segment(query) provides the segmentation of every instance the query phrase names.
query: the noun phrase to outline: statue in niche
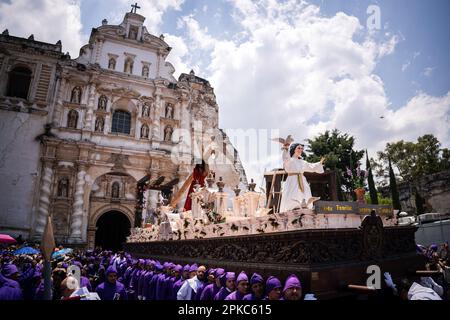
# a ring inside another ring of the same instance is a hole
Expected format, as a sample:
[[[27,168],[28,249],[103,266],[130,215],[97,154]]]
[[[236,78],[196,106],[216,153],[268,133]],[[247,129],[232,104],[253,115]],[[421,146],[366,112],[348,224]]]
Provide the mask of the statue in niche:
[[[78,112],[75,110],[70,110],[68,115],[68,119],[67,126],[69,128],[76,129],[78,120]]]
[[[114,58],[110,58],[109,61],[108,65],[108,69],[113,70],[115,70],[116,64],[116,60]]]
[[[133,63],[132,59],[128,58],[127,58],[125,62],[124,71],[125,73],[132,74],[133,67]]]
[[[166,107],[166,113],[165,117],[169,119],[173,119],[173,105],[170,103],[168,103]]]
[[[112,198],[119,198],[119,195],[120,187],[118,182],[114,182],[112,186],[111,195]]]
[[[101,110],[106,110],[107,102],[107,98],[104,95],[100,96],[100,97],[98,101],[98,109]]]
[[[141,138],[145,138],[147,139],[149,135],[149,129],[147,125],[143,125],[141,128]]]
[[[137,39],[138,33],[138,28],[133,26],[131,26],[129,32],[129,38],[135,40]]]
[[[146,104],[143,105],[142,116],[145,117],[150,117],[150,107]]]
[[[146,65],[144,65],[142,69],[142,75],[143,77],[148,78],[149,74],[149,67]]]
[[[95,131],[98,132],[103,132],[104,128],[104,119],[103,117],[99,117],[96,119],[95,126]]]
[[[67,177],[64,177],[60,179],[58,184],[57,195],[58,197],[62,197],[67,198],[68,196],[69,181]]]
[[[171,126],[167,126],[164,131],[164,141],[170,141],[168,142],[172,141],[172,136],[173,130]]]
[[[71,103],[73,103],[80,104],[81,100],[81,88],[77,86],[72,90],[71,99]]]

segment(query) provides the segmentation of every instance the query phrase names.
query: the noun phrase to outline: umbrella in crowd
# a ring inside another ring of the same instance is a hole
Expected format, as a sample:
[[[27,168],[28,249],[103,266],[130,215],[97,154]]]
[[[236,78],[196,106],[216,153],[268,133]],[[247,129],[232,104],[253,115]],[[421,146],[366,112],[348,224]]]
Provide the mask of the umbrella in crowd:
[[[39,254],[40,252],[40,251],[35,249],[31,247],[23,247],[19,249],[14,251],[13,254],[16,255],[21,255],[23,254],[28,255]]]
[[[67,254],[71,253],[74,250],[70,248],[65,248],[54,252],[52,255],[52,259],[56,259]]]
[[[4,234],[0,234],[0,243],[9,244],[13,244],[17,242],[14,238],[8,235]]]

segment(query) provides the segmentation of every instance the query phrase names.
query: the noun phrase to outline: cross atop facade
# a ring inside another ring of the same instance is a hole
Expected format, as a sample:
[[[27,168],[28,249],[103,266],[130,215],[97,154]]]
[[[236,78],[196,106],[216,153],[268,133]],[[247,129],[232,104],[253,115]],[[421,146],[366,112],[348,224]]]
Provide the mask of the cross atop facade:
[[[142,8],[138,6],[136,2],[134,5],[131,5],[132,9],[131,10],[132,13],[136,13],[137,9],[138,9]]]

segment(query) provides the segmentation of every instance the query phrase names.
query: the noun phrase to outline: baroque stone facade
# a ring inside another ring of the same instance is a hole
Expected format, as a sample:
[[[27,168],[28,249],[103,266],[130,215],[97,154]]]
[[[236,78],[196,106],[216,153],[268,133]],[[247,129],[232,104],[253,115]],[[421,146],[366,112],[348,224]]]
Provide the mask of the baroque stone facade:
[[[213,89],[208,81],[197,76],[192,71],[175,79],[173,67],[166,59],[171,50],[164,38],[151,35],[143,25],[145,17],[131,12],[126,14],[121,25],[109,25],[105,20],[100,27],[93,29],[88,44],[82,47],[78,58],[72,60],[68,54],[63,54],[60,41],[56,45],[10,36],[6,29],[0,37],[0,85],[1,157],[0,161],[1,193],[0,230],[27,238],[40,239],[48,215],[52,215],[57,241],[68,243],[94,245],[97,220],[106,212],[113,211],[126,215],[132,226],[140,223],[141,217],[136,215],[137,186],[143,181],[149,181],[150,185],[170,196],[179,189],[193,169],[194,161],[203,158],[216,173],[217,177],[222,176],[229,186],[236,186],[241,181],[246,183],[245,173],[236,151],[223,131],[218,128],[218,107]],[[221,156],[225,161],[218,161],[217,155]]]

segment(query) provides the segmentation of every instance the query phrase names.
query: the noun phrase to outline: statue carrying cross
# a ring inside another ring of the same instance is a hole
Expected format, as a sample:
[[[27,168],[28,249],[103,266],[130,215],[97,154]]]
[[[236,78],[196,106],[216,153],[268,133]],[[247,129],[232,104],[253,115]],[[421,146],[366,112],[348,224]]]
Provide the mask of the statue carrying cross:
[[[142,8],[138,6],[136,2],[134,5],[131,5],[132,9],[131,8],[131,13],[136,13],[137,9],[138,9]]]

